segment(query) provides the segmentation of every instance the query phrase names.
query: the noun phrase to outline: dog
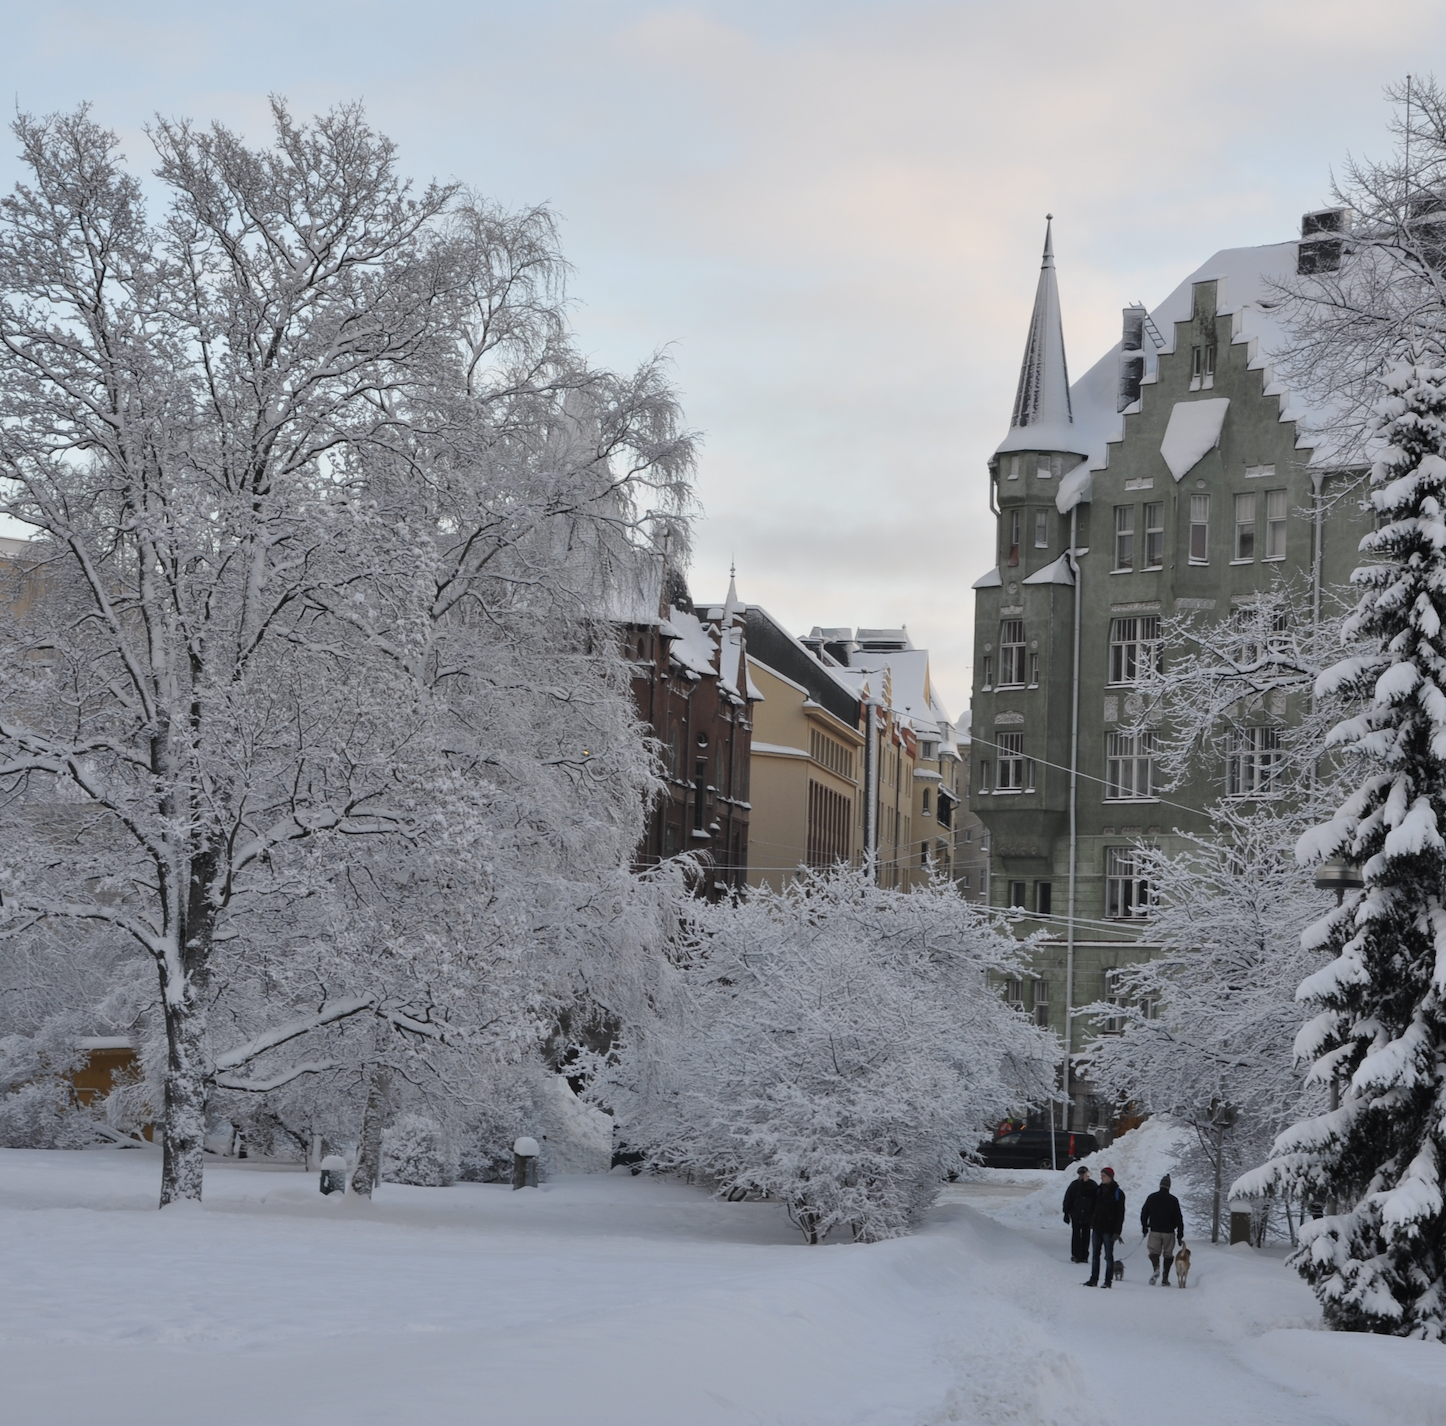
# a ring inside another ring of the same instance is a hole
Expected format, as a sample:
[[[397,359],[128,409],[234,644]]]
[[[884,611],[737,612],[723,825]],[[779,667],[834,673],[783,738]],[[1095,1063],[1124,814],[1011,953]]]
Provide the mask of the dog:
[[[1124,1262],[1117,1260],[1112,1263],[1113,1269],[1113,1276],[1116,1281],[1122,1281],[1124,1278]]]
[[[1178,1287],[1183,1290],[1186,1286],[1190,1265],[1191,1256],[1189,1248],[1182,1243],[1178,1248],[1175,1257],[1175,1267]]]

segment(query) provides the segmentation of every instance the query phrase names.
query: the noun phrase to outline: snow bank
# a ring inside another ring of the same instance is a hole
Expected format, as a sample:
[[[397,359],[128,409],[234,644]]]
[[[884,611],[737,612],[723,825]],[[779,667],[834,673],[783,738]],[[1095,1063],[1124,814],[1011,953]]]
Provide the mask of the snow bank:
[[[546,1136],[550,1157],[550,1172],[554,1174],[579,1174],[608,1173],[612,1166],[613,1142],[613,1120],[611,1116],[579,1100],[562,1075],[549,1075],[546,1081],[541,1106],[546,1128]]]

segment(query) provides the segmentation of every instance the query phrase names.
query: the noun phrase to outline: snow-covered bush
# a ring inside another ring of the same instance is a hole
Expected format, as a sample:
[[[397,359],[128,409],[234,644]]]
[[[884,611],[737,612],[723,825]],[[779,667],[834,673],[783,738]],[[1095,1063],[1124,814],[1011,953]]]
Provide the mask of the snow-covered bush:
[[[1362,709],[1336,726],[1330,738],[1358,759],[1365,776],[1332,818],[1300,839],[1299,854],[1308,863],[1339,856],[1359,866],[1365,886],[1305,931],[1303,945],[1330,963],[1306,978],[1298,991],[1310,1017],[1295,1040],[1296,1053],[1311,1065],[1311,1079],[1339,1096],[1339,1106],[1298,1123],[1278,1136],[1269,1165],[1237,1182],[1236,1193],[1290,1189],[1331,1206],[1325,1218],[1306,1223],[1294,1264],[1313,1285],[1332,1327],[1442,1340],[1446,1335],[1446,841],[1446,518],[1446,368],[1416,361],[1391,371],[1377,416],[1385,452],[1370,471],[1370,501],[1379,523],[1360,545],[1371,561],[1354,573],[1364,591],[1349,633],[1369,647],[1321,676],[1321,696],[1341,695]]]
[[[905,893],[878,889],[866,872],[840,871],[798,880],[781,893],[762,888],[738,902],[692,906],[676,993],[634,1030],[617,1063],[600,1078],[595,1093],[615,1109],[623,1139],[648,1153],[650,1167],[700,1175],[725,1195],[764,1194],[780,1200],[809,1244],[841,1228],[864,1242],[906,1233],[932,1202],[942,1179],[1002,1113],[1048,1097],[1058,1043],[1006,1005],[987,985],[986,971],[1019,969],[1020,945],[945,884]]]
[[[440,1123],[423,1115],[406,1114],[384,1132],[382,1140],[382,1176],[385,1181],[422,1186],[448,1186],[456,1181],[458,1174],[458,1154],[451,1137]]]

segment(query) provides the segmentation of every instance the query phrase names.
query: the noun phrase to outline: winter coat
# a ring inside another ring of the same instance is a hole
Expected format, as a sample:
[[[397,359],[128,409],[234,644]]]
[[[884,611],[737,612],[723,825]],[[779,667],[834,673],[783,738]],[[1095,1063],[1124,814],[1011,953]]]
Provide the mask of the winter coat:
[[[1141,1212],[1142,1232],[1174,1233],[1183,1241],[1183,1219],[1181,1207],[1177,1198],[1167,1190],[1160,1189],[1146,1199]]]
[[[1098,1193],[1099,1186],[1097,1182],[1087,1179],[1077,1178],[1067,1187],[1063,1201],[1063,1214],[1066,1222],[1077,1221],[1087,1226],[1091,1221],[1094,1202]]]
[[[1117,1184],[1102,1182],[1095,1200],[1090,1224],[1094,1231],[1101,1232],[1110,1237],[1119,1237],[1122,1233],[1126,1212],[1125,1196]]]

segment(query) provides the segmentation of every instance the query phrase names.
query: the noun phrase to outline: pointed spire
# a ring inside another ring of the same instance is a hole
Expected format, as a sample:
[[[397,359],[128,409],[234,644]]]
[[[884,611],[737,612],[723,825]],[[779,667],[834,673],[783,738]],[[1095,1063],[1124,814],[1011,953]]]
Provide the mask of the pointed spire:
[[[1048,215],[1040,276],[1013,411],[1010,431],[998,452],[1029,450],[1072,452],[1082,455],[1088,454],[1080,434],[1074,429],[1052,238],[1052,215]]]
[[[730,582],[724,608],[725,616],[725,626],[730,625],[736,615],[746,612],[746,606],[740,599],[736,590],[736,564],[730,562]]]

